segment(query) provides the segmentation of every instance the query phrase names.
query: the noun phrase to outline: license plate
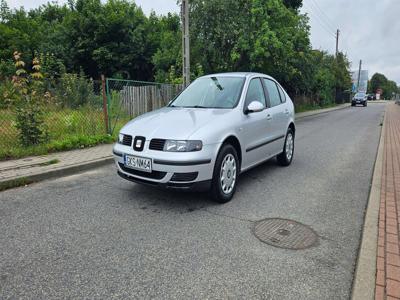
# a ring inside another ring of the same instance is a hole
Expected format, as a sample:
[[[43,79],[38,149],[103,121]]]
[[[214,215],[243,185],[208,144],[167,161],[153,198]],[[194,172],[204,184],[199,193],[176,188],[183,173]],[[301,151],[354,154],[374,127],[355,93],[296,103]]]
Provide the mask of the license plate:
[[[124,164],[126,167],[142,171],[147,172],[152,172],[152,160],[147,158],[140,157],[128,155],[125,155],[124,160]]]

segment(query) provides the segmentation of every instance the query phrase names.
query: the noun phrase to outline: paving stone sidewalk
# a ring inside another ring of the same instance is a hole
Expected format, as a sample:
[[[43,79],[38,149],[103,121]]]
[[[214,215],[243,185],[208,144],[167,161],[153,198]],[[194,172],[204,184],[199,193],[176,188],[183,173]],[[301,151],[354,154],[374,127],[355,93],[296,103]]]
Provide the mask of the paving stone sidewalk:
[[[112,156],[112,145],[108,144],[106,145],[101,145],[93,147],[63,152],[60,152],[42,156],[30,157],[16,160],[12,160],[0,162],[0,183],[22,177],[29,177],[50,172],[61,171],[68,167],[77,167],[88,164],[110,160]],[[59,162],[48,164],[55,160]]]
[[[399,236],[400,214],[400,106],[392,103],[387,106],[385,116],[385,124],[383,158],[380,201],[378,231],[378,242],[376,266],[376,276],[375,299],[400,299],[400,251]]]

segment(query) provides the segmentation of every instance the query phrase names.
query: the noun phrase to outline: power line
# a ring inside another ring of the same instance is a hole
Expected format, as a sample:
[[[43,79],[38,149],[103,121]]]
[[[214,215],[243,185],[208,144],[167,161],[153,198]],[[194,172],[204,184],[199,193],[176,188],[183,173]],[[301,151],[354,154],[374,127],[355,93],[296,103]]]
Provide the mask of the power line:
[[[304,3],[308,9],[310,13],[310,14],[314,16],[314,19],[318,20],[318,24],[319,22],[325,29],[331,33],[334,32],[336,32],[335,26],[332,25],[325,20],[325,19],[316,9],[311,3]]]
[[[318,22],[325,31],[334,37],[336,37],[336,34],[326,25],[321,21],[321,17],[320,17],[316,14],[315,14],[313,10],[312,11],[308,5],[307,4],[308,12],[309,14],[314,17],[314,20]]]
[[[332,22],[330,18],[325,12],[318,4],[315,0],[310,0],[313,2],[311,2],[316,9],[322,16],[322,18],[327,25],[333,30],[337,27],[336,26],[335,27],[334,22]]]

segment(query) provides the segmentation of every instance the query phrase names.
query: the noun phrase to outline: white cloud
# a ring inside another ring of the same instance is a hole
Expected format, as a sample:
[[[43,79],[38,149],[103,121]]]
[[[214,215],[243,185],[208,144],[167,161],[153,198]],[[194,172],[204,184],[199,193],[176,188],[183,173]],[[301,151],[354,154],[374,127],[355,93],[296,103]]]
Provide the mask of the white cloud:
[[[359,60],[363,59],[363,69],[368,69],[370,76],[376,72],[384,73],[387,77],[400,83],[400,41],[398,37],[400,30],[400,23],[398,20],[398,14],[400,10],[400,1],[396,0],[337,0],[333,1],[329,0],[303,0],[304,4],[302,12],[306,12],[310,15],[311,33],[311,39],[313,47],[325,49],[332,53],[335,51],[335,39],[333,35],[336,28],[341,30],[339,45],[340,50],[347,53],[354,69],[358,67]],[[328,26],[332,27],[329,34],[323,27]],[[327,21],[330,25],[326,25]]]

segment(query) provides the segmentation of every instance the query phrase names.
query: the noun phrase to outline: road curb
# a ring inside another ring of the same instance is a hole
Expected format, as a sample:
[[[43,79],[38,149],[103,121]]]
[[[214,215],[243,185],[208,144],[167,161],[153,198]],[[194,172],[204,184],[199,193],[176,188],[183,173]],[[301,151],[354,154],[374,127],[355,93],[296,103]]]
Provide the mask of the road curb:
[[[110,156],[90,161],[84,163],[74,164],[57,168],[34,174],[23,176],[18,176],[10,178],[0,182],[0,189],[1,191],[3,186],[5,190],[11,188],[18,186],[13,186],[13,183],[17,182],[21,179],[24,179],[25,182],[34,183],[45,180],[50,179],[58,178],[66,176],[71,175],[84,171],[110,164],[115,160],[111,155]]]
[[[385,122],[383,117],[383,123],[373,175],[367,208],[366,210],[361,242],[353,281],[352,294],[351,300],[358,300],[375,299],[376,268],[377,249],[378,229],[378,225],[380,201],[381,185],[384,147],[385,133]]]
[[[299,120],[305,118],[321,114],[329,113],[330,112],[343,109],[348,108],[350,107],[350,103],[346,103],[345,105],[342,105],[335,107],[324,109],[322,109],[314,111],[299,113],[295,115],[295,120]],[[305,115],[302,115],[303,114]]]

